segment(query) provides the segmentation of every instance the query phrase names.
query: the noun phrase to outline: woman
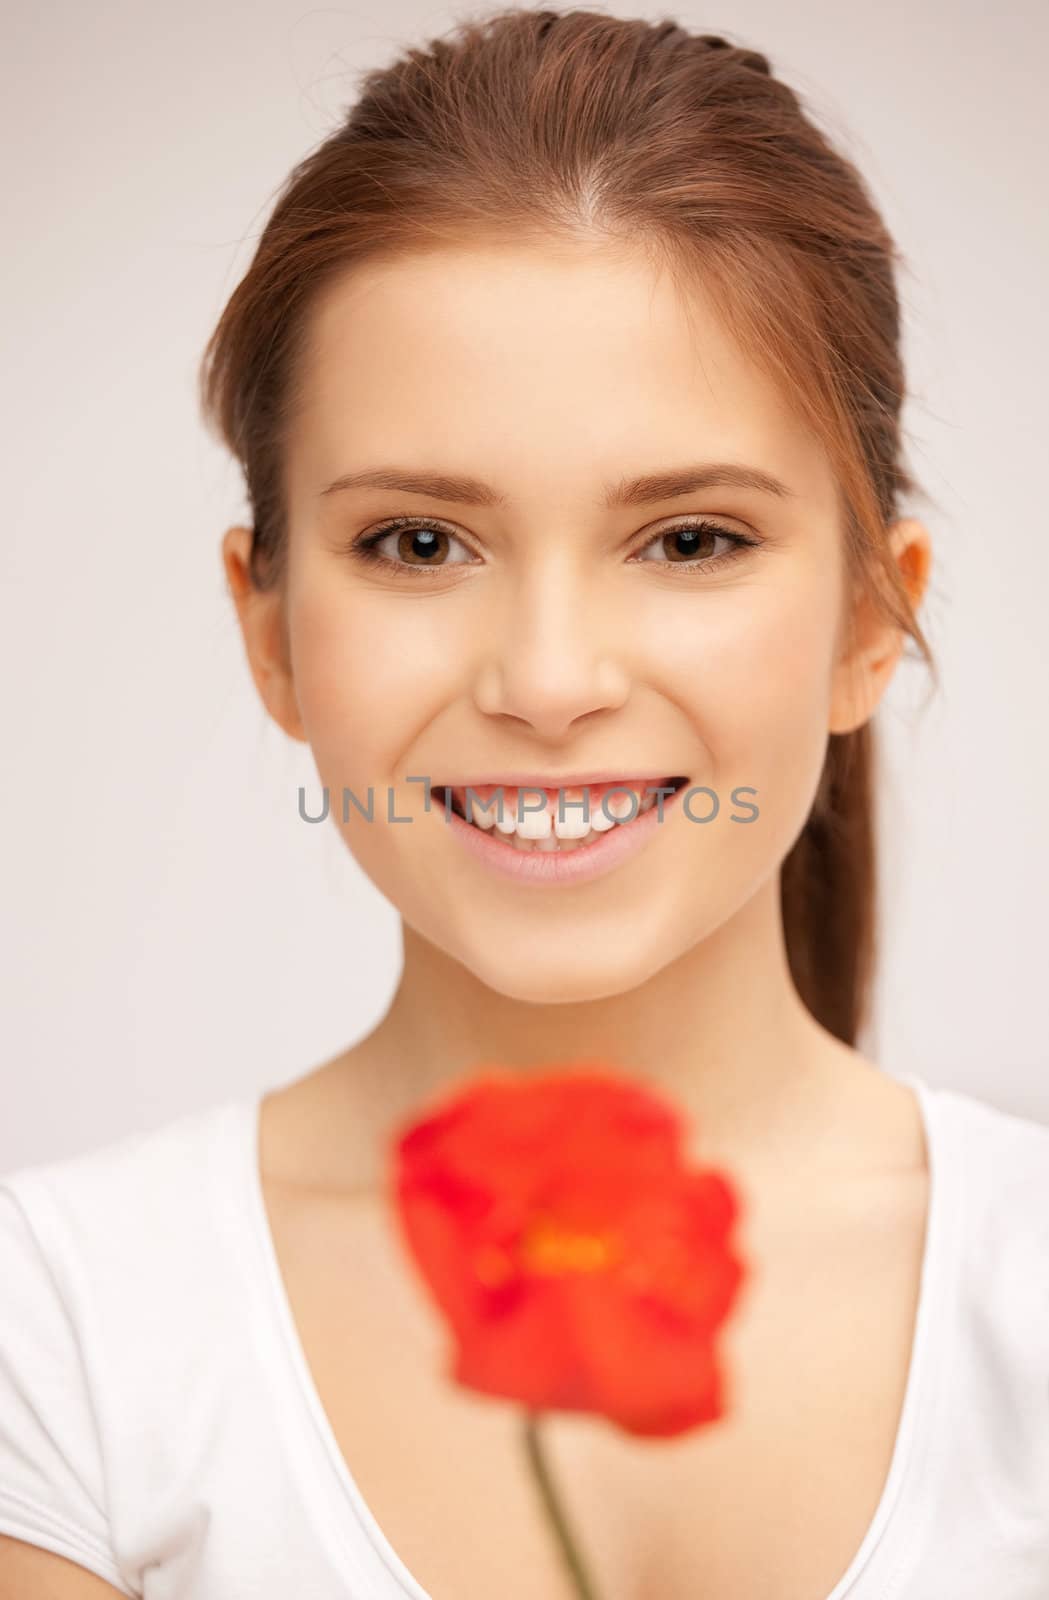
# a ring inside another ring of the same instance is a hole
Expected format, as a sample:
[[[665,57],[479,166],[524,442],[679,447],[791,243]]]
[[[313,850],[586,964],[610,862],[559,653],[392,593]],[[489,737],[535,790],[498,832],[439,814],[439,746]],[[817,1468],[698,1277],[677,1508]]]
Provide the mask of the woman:
[[[539,1064],[595,1055],[683,1109],[696,1157],[731,1171],[746,1199],[743,1243],[755,1277],[723,1345],[734,1400],[722,1422],[657,1446],[567,1410],[547,1418],[553,1473],[600,1595],[805,1600],[1034,1600],[1049,1593],[1049,1130],[954,1092],[892,1077],[857,1049],[874,967],[873,716],[909,637],[931,659],[917,616],[930,568],[929,532],[899,504],[915,488],[901,460],[902,377],[893,245],[862,181],[757,52],[679,28],[579,11],[505,11],[372,73],[343,127],[295,169],[210,343],[203,374],[206,411],[244,467],[254,521],[226,532],[222,555],[254,679],[269,715],[312,750],[334,823],[365,872],[403,917],[404,966],[393,1002],[371,1034],[283,1087],[3,1182],[4,1328],[0,1592],[88,1595],[568,1599],[572,1591],[520,1455],[517,1412],[447,1382],[443,1333],[394,1233],[382,1186],[394,1132],[493,1058],[527,1076]]]

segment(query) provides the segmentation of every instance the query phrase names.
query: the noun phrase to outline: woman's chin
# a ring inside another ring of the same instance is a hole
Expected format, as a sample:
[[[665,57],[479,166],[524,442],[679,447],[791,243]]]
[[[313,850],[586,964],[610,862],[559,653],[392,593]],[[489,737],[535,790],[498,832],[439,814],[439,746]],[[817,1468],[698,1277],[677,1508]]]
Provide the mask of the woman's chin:
[[[581,1004],[604,1000],[634,990],[665,963],[636,948],[626,950],[591,948],[582,953],[577,946],[567,953],[554,941],[552,947],[542,952],[530,949],[504,961],[493,959],[492,950],[461,953],[460,958],[486,987],[510,1000],[536,1005]]]

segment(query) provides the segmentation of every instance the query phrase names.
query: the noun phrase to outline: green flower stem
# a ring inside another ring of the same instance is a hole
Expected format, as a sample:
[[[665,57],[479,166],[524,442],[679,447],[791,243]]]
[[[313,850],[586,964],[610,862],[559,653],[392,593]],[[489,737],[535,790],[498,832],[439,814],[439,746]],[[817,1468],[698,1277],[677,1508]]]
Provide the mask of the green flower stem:
[[[539,1425],[540,1414],[529,1410],[525,1415],[524,1438],[529,1464],[540,1493],[546,1511],[554,1529],[560,1549],[580,1600],[599,1600],[598,1592],[587,1572],[557,1497],[545,1456]]]

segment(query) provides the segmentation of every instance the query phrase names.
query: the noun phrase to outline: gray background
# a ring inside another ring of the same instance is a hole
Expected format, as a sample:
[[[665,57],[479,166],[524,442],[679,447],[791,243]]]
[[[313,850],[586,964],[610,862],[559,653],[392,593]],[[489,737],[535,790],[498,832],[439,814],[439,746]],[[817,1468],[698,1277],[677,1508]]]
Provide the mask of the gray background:
[[[280,0],[28,5],[4,9],[3,152],[8,243],[3,262],[3,615],[4,749],[3,1065],[0,1168],[64,1155],[216,1100],[295,1077],[372,1026],[398,976],[399,922],[328,827],[297,822],[297,788],[320,795],[311,756],[268,723],[249,676],[218,556],[222,530],[246,511],[237,470],[204,433],[195,409],[195,365],[220,309],[245,268],[275,192],[292,165],[327,134],[354,93],[354,74],[468,15],[428,4],[308,9]],[[603,6],[618,15],[668,16],[762,49],[866,174],[910,265],[900,282],[907,320],[910,461],[929,492],[936,565],[924,619],[943,670],[944,692],[928,702],[922,665],[905,660],[877,717],[887,754],[882,804],[883,948],[876,1025],[860,1045],[881,1064],[1049,1121],[1045,940],[1049,542],[1045,504],[1048,250],[1045,198],[1049,7],[905,0],[845,8],[836,0],[720,0],[712,6]]]

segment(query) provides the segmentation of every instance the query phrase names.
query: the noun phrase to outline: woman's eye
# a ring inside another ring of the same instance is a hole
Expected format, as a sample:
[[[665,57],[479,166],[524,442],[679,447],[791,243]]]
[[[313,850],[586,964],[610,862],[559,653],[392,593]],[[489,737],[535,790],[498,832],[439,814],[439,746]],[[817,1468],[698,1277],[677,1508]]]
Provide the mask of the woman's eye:
[[[437,523],[395,519],[353,542],[350,552],[364,560],[394,568],[414,570],[441,569],[450,565],[468,564],[474,559],[460,539]],[[448,553],[456,547],[466,555],[457,557]]]
[[[711,520],[705,519],[663,529],[641,549],[636,559],[644,562],[648,551],[655,551],[653,559],[659,564],[704,569],[723,564],[741,553],[744,548],[753,546],[757,541],[732,531]],[[719,540],[727,544],[727,549],[718,550]]]
[[[396,574],[441,571],[450,566],[476,564],[476,557],[458,536],[438,522],[403,517],[391,520],[352,541],[349,553],[356,559]],[[664,529],[651,538],[631,560],[659,564],[686,572],[705,572],[721,567],[758,544],[758,540],[739,534],[707,518]]]

